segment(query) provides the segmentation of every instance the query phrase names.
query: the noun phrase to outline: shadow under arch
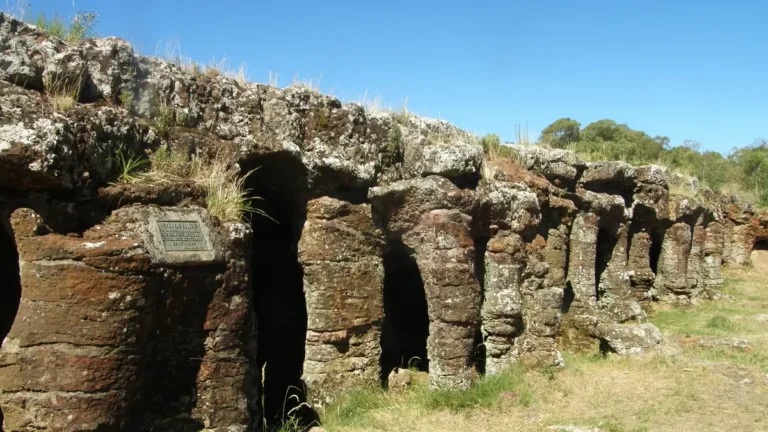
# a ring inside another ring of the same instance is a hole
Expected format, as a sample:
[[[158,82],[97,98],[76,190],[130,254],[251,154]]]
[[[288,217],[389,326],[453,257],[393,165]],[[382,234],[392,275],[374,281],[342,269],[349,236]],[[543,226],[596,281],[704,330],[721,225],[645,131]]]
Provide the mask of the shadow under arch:
[[[427,355],[427,340],[429,333],[428,307],[422,278],[415,260],[402,244],[393,244],[383,259],[385,273],[384,284],[384,306],[385,314],[381,338],[382,351],[380,361],[382,383],[386,386],[388,375],[393,369],[401,367],[414,367],[422,371],[429,371],[429,361]]]

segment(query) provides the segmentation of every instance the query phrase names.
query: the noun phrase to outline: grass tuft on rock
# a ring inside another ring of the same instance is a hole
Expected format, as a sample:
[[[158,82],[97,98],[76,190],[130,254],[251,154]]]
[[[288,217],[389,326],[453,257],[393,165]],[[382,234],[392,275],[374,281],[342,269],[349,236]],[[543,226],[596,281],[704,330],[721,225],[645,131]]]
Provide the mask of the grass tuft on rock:
[[[52,36],[57,37],[69,43],[75,43],[88,38],[97,36],[94,29],[98,16],[94,11],[88,12],[77,11],[73,17],[67,23],[60,15],[55,15],[49,19],[44,13],[40,13],[35,19],[33,23],[41,30]]]
[[[211,159],[195,155],[191,156],[175,151],[166,146],[152,153],[148,157],[132,155],[120,150],[114,159],[117,167],[118,174],[116,183],[128,184],[157,185],[185,181],[192,181],[204,191],[206,206],[211,214],[224,221],[241,220],[255,214],[274,220],[262,210],[252,203],[261,197],[252,196],[250,190],[246,188],[246,180],[256,169],[242,175],[238,166],[226,159],[218,156]]]
[[[43,81],[45,93],[48,97],[50,103],[54,110],[61,112],[67,112],[76,106],[79,96],[83,71],[73,77],[67,77],[57,74],[49,74],[44,77]]]

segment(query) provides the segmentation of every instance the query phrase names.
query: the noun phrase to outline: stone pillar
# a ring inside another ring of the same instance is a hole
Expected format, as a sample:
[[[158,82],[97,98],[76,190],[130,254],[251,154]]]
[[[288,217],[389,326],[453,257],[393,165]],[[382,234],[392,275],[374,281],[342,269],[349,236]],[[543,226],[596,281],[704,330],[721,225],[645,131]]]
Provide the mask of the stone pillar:
[[[415,250],[415,258],[423,279],[430,321],[428,342],[429,372],[429,388],[468,388],[472,381],[472,364],[473,344],[481,306],[481,287],[474,275],[474,245],[470,231],[471,217],[457,210],[433,210],[422,215],[420,222],[402,237],[404,244]]]
[[[225,268],[221,270],[213,269],[211,282],[208,288],[212,291],[202,327],[205,336],[202,359],[196,376],[197,402],[191,417],[214,431],[245,430],[258,430],[257,424],[260,420],[261,402],[257,391],[260,374],[256,360],[257,351],[256,340],[256,320],[253,303],[250,253],[252,246],[252,234],[249,226],[239,222],[226,222],[221,226],[223,255]],[[192,278],[198,278],[201,269],[192,267],[184,272]]]
[[[251,229],[243,223],[220,224],[201,208],[164,208],[137,206],[116,211],[108,222],[120,226],[135,226],[152,261],[152,276],[156,281],[151,302],[154,306],[150,313],[151,327],[144,355],[146,369],[142,397],[134,413],[129,430],[185,429],[203,428],[215,431],[234,430],[249,431],[256,427],[260,418],[257,381],[259,374],[256,363],[255,320],[250,278]]]
[[[596,309],[596,271],[595,267],[599,217],[591,213],[580,213],[576,217],[572,227],[570,238],[570,250],[568,268],[568,280],[572,288],[574,297],[571,309]]]
[[[630,320],[645,321],[646,317],[644,312],[637,301],[632,297],[630,275],[628,264],[628,255],[627,251],[629,230],[626,225],[622,224],[614,231],[615,243],[604,272],[601,276],[598,289],[600,294],[599,304],[601,308],[607,310],[617,322],[625,322]]]
[[[17,210],[12,218],[21,261],[22,300],[18,316],[0,351],[0,404],[5,416],[5,430],[25,430],[34,425],[36,430],[59,431],[107,431],[167,429],[254,430],[259,418],[253,304],[251,298],[247,253],[250,247],[250,228],[240,223],[217,224],[204,209],[134,206],[116,210],[104,224],[93,228],[80,237],[46,234],[41,219],[29,210]]]
[[[690,226],[688,224],[680,222],[673,225],[665,232],[664,238],[659,259],[655,287],[657,294],[660,299],[671,299],[675,298],[679,295],[685,295],[688,290],[687,276],[687,272],[692,234]]]
[[[702,275],[704,288],[710,288],[719,287],[723,285],[722,264],[722,257],[724,245],[724,231],[723,224],[714,220],[708,224],[706,228],[706,239],[704,245],[704,259],[702,265]]]
[[[650,256],[652,244],[652,239],[648,232],[644,231],[638,231],[632,236],[627,266],[629,272],[631,291],[634,298],[638,301],[643,302],[647,302],[652,300],[652,290],[655,279],[655,275],[650,265]]]
[[[701,218],[693,228],[687,270],[687,276],[688,290],[686,294],[689,298],[697,297],[700,292],[704,287],[704,268],[703,263],[704,259],[706,236],[706,231]]]
[[[299,258],[303,266],[308,320],[304,374],[311,402],[321,405],[331,400],[345,389],[379,379],[380,340],[383,315],[383,282],[384,274],[382,255],[384,246],[383,235],[373,224],[370,208],[367,204],[356,205],[326,197],[308,202],[307,217],[299,244]]]
[[[547,263],[549,267],[545,281],[546,287],[559,287],[561,290],[565,288],[568,262],[567,262],[569,242],[569,229],[567,225],[561,224],[555,229],[549,229],[546,241],[546,246],[542,254],[543,260]]]
[[[524,331],[522,289],[523,275],[526,265],[526,258],[524,254],[524,244],[519,235],[503,231],[489,240],[485,256],[484,301],[482,307],[482,327],[486,352],[486,373],[491,374],[499,373],[516,360],[516,353],[512,350],[515,339]]]
[[[528,254],[521,290],[522,294],[524,331],[522,335],[515,339],[513,352],[520,362],[527,365],[548,366],[563,366],[564,362],[560,353],[556,348],[555,339],[561,332],[561,315],[564,291],[562,285],[550,285],[551,280],[549,277],[551,268],[547,260],[553,258],[549,242],[545,244],[539,235],[532,243],[525,246]],[[562,262],[566,259],[563,255]],[[556,272],[555,278],[559,277]]]
[[[744,267],[749,265],[751,252],[755,242],[757,228],[753,224],[735,225],[731,222],[728,225],[733,227],[725,231],[725,249],[723,259],[726,265],[737,267]]]
[[[121,239],[104,230],[83,238],[49,234],[40,217],[27,208],[14,211],[11,219],[20,257],[22,296],[17,317],[0,351],[0,405],[5,417],[3,428],[8,431],[34,430],[55,431],[119,431],[130,418],[130,410],[139,397],[143,379],[141,371],[143,349],[147,338],[151,304],[149,299],[156,286],[149,276],[150,262],[148,254],[137,246],[142,240],[127,232]]]

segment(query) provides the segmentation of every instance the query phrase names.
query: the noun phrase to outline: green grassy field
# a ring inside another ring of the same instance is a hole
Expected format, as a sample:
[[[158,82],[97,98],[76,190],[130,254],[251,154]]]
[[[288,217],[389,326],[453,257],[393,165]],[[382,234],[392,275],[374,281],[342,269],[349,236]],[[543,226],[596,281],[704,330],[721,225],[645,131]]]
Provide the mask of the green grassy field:
[[[598,428],[602,431],[768,431],[768,320],[758,315],[768,314],[768,276],[751,270],[726,271],[726,281],[723,291],[731,299],[703,302],[689,309],[674,309],[662,306],[650,317],[668,339],[682,347],[683,354],[673,357],[650,355],[633,358],[592,355],[566,355],[565,369],[512,369],[500,376],[484,378],[467,392],[427,392],[423,375],[408,391],[388,393],[374,387],[351,392],[342,400],[321,411],[324,429],[330,431],[541,431],[555,425]],[[750,344],[747,348],[703,347],[697,341],[702,337],[735,338],[746,339]]]

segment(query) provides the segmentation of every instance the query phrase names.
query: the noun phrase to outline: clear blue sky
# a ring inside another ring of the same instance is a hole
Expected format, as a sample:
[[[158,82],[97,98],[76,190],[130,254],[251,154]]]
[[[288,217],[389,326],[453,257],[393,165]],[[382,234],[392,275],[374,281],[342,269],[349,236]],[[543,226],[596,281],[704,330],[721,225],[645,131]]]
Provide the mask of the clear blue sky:
[[[505,140],[515,140],[515,123],[527,124],[532,140],[543,127],[560,117],[572,117],[584,124],[607,117],[654,135],[668,135],[675,146],[687,138],[702,142],[703,148],[725,152],[768,135],[768,0],[719,0],[445,1],[357,1],[111,0],[77,0],[77,9],[99,12],[98,33],[126,38],[145,54],[155,54],[159,42],[178,38],[184,54],[202,62],[226,56],[235,65],[245,61],[253,81],[266,82],[270,71],[278,74],[281,85],[289,84],[294,77],[320,79],[320,88],[344,100],[355,100],[367,91],[396,106],[408,96],[408,108],[416,113],[441,118],[478,134],[497,133]],[[30,0],[33,10],[71,16],[74,9],[70,0]]]

